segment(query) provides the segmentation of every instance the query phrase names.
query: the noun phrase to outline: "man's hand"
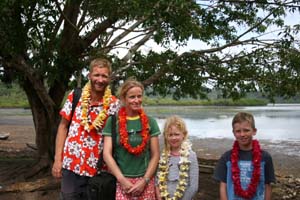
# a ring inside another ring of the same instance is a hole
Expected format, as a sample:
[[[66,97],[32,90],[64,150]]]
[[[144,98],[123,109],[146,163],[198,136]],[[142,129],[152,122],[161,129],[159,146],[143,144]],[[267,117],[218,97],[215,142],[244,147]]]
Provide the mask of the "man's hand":
[[[61,178],[62,176],[62,162],[60,161],[55,161],[52,168],[52,173],[53,177],[57,178]]]

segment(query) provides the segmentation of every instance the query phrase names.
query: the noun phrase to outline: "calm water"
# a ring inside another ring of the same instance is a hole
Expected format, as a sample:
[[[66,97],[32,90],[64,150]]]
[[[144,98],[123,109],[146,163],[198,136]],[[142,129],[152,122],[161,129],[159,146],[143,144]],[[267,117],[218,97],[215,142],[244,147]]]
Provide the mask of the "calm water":
[[[190,135],[202,138],[233,138],[233,135],[231,131],[231,121],[236,112],[243,111],[251,112],[255,116],[256,124],[258,131],[255,137],[258,139],[265,139],[271,141],[293,141],[300,142],[300,135],[299,131],[300,127],[300,104],[277,104],[273,105],[254,107],[240,107],[194,106],[177,107],[165,106],[145,107],[148,114],[156,118],[162,131],[162,128],[166,117],[175,114],[183,117],[186,122]],[[28,125],[33,124],[30,110],[26,109],[0,109],[0,124],[20,125],[21,124]]]
[[[233,138],[233,135],[231,131],[231,121],[233,117],[237,112],[242,111],[250,112],[254,115],[258,131],[255,137],[258,139],[264,139],[274,141],[293,141],[300,142],[300,135],[299,131],[300,125],[300,104],[277,104],[273,105],[252,107],[220,107],[212,106],[208,107],[198,106],[176,107],[169,107],[165,106],[157,107],[146,107],[147,112],[156,118],[161,128],[162,128],[166,117],[175,114],[183,117],[187,125],[190,135],[202,138]]]

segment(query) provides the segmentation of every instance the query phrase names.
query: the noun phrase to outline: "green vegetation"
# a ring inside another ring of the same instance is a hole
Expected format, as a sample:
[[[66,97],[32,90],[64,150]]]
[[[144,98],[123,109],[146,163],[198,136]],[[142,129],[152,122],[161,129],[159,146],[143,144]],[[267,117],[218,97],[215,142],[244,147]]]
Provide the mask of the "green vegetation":
[[[189,106],[193,106],[197,105],[208,106],[263,106],[267,105],[268,101],[263,99],[252,99],[244,98],[234,101],[231,99],[221,99],[205,100],[189,99],[175,100],[171,98],[163,98],[159,97],[157,98],[145,98],[144,103],[146,105],[168,105]]]
[[[159,97],[145,97],[144,102],[145,105],[178,105],[182,106],[195,105],[200,105],[207,106],[211,105],[222,106],[261,106],[266,105],[269,101],[262,99],[253,99],[247,98],[241,99],[234,101],[230,99],[219,99],[207,100],[187,99],[175,100],[169,97],[165,98]],[[0,82],[0,108],[28,108],[29,106],[27,98],[24,91],[16,84],[8,85],[4,84]]]
[[[246,98],[242,98],[237,100],[227,99],[219,99],[213,98],[209,100],[189,99],[185,98],[180,100],[175,100],[170,97],[162,98],[164,97],[144,97],[144,105],[153,106],[164,105],[193,106],[199,105],[204,106],[265,106],[270,102],[259,95],[251,94]],[[7,85],[1,82],[0,83],[0,108],[29,108],[29,104],[25,93],[19,86],[18,84]],[[300,103],[298,95],[297,97],[291,98],[290,99],[276,98],[275,103]]]
[[[3,108],[29,108],[29,104],[25,93],[17,84],[7,85],[1,82],[0,83],[0,107]]]

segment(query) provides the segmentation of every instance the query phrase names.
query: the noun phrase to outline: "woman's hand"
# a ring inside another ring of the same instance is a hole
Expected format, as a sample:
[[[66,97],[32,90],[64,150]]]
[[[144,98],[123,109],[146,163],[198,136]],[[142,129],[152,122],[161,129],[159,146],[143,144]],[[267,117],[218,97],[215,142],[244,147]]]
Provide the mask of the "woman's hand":
[[[146,184],[147,184],[145,179],[143,179],[145,178],[141,179],[134,184],[129,191],[129,193],[130,193],[134,196],[138,196],[142,194],[145,188]]]
[[[126,177],[121,178],[120,180],[118,180],[120,183],[123,190],[128,194],[129,194],[131,189],[132,189],[133,185]]]

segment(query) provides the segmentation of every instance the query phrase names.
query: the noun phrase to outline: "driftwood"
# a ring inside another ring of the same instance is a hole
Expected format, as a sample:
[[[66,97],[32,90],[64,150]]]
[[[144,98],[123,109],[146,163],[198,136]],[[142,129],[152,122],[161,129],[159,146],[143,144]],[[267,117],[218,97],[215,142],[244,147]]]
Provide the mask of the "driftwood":
[[[55,179],[52,177],[45,177],[47,178],[43,178],[28,182],[19,182],[11,184],[6,186],[2,186],[2,187],[0,190],[0,195],[1,193],[16,192],[28,192],[45,190],[58,189],[60,186],[60,181]]]
[[[10,133],[4,132],[0,132],[0,140],[4,140],[8,139],[8,138],[10,135]]]
[[[213,174],[215,166],[216,166],[217,160],[215,159],[210,159],[200,158],[198,157],[199,172],[202,173],[204,173]]]

